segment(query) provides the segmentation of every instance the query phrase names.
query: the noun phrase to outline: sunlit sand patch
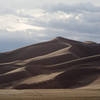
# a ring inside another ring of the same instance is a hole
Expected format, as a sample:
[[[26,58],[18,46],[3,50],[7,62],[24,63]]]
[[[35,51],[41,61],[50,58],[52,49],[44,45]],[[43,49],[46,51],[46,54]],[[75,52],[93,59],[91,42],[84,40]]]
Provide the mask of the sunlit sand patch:
[[[39,75],[29,78],[20,83],[21,84],[29,84],[42,82],[50,80],[56,77],[56,76],[61,74],[65,72],[63,71],[61,72],[56,72],[51,74],[47,74]]]

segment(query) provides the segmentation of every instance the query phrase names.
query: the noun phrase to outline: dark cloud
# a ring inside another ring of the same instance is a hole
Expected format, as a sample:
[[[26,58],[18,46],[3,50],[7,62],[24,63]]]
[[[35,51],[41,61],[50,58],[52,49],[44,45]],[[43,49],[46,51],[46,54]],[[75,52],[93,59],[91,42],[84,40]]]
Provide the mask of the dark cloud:
[[[51,6],[47,5],[49,6],[46,6],[46,10],[49,12],[50,11],[51,12],[60,11],[58,10],[63,11],[69,13],[78,13],[91,12],[100,12],[100,7],[98,6],[92,5],[94,4],[87,2],[89,3],[82,3],[71,5],[60,3],[56,5]]]
[[[50,5],[40,8],[32,8],[28,9],[24,7],[23,9],[18,9],[21,7],[14,9],[1,9],[0,12],[0,19],[1,17],[0,23],[1,21],[0,28],[0,51],[6,50],[10,50],[16,48],[30,44],[35,43],[42,41],[48,40],[56,37],[57,36],[61,36],[72,39],[77,40],[85,41],[90,40],[98,42],[100,42],[99,37],[100,39],[100,7],[94,5],[90,3],[83,3],[70,5],[61,3],[48,6]]]
[[[90,34],[88,36],[92,34],[100,36],[99,33],[100,35],[100,7],[94,6],[93,4],[89,3],[85,3],[83,4],[71,5],[61,4],[50,7],[49,6],[46,10],[52,14],[56,12],[63,12],[67,14],[72,14],[72,17],[69,18],[63,21],[62,19],[58,20],[57,19],[57,18],[50,20],[48,24],[47,23],[48,27],[57,29],[63,29],[63,30],[75,33],[76,32],[82,35]],[[93,39],[94,41],[96,40],[94,39]]]

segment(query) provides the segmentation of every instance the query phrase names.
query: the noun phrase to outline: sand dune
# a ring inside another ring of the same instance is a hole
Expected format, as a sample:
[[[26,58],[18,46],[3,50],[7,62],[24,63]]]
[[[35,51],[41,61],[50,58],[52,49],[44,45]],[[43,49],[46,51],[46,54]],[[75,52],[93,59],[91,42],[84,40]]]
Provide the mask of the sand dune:
[[[100,44],[95,43],[90,41],[82,42],[72,40],[63,38],[62,37],[58,37],[54,39],[47,42],[45,42],[17,49],[13,51],[2,53],[0,53],[0,88],[9,89],[7,88],[16,89],[43,89],[68,88],[93,88],[93,86],[98,88],[100,83]]]

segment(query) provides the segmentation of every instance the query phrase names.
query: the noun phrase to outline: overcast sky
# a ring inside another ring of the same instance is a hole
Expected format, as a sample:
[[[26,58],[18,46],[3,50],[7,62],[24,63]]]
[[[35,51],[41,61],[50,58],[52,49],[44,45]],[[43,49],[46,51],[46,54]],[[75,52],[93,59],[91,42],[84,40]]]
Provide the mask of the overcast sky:
[[[24,46],[31,44],[37,43],[39,42],[48,40],[54,38],[58,36],[62,36],[67,38],[82,41],[92,41],[99,42],[100,44],[100,0],[0,0],[0,52],[11,50]]]

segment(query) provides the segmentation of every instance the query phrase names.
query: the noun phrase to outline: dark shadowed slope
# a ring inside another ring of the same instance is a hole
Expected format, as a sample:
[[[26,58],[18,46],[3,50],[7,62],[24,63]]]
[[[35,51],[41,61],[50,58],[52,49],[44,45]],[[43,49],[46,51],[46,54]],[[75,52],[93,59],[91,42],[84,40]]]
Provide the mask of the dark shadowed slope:
[[[99,78],[100,80],[100,45],[96,43],[92,42],[83,42],[75,41],[67,39],[60,37],[58,37],[50,41],[33,45],[18,49],[10,52],[2,53],[0,55],[0,88],[10,88],[21,89],[44,88],[77,88],[82,87],[80,88],[87,87],[91,88],[94,86],[98,88],[100,83]]]

